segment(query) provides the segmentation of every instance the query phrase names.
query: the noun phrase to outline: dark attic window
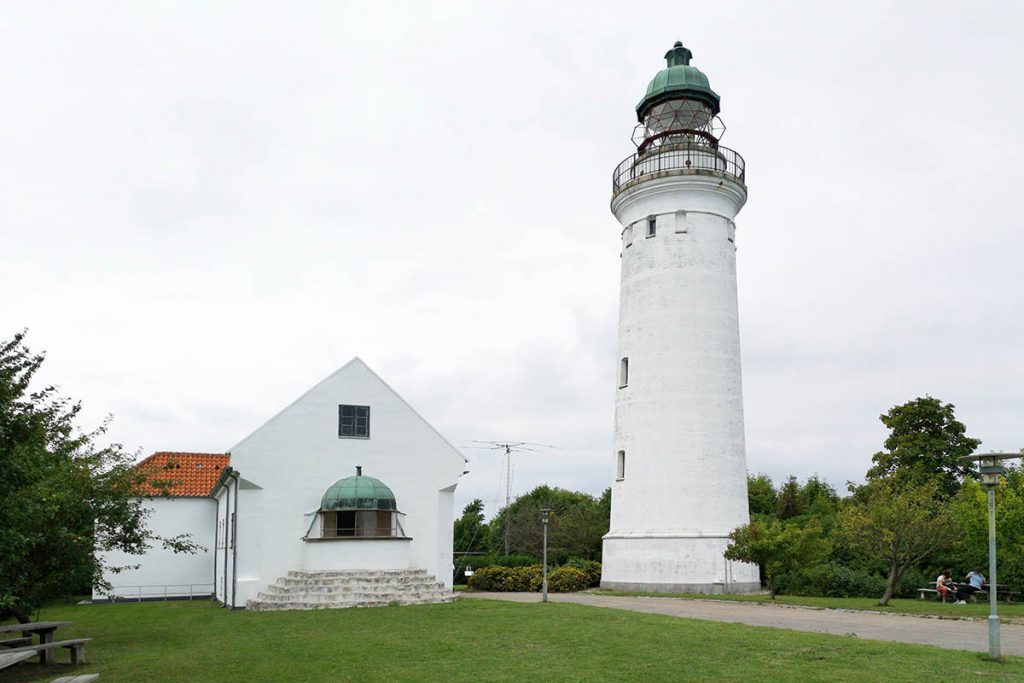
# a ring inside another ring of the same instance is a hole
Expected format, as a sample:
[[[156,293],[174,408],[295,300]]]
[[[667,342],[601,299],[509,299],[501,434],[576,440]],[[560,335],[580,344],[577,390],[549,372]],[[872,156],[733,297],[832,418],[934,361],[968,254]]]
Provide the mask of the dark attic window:
[[[370,434],[370,406],[339,405],[339,422],[338,433],[339,437],[346,437],[369,438]]]

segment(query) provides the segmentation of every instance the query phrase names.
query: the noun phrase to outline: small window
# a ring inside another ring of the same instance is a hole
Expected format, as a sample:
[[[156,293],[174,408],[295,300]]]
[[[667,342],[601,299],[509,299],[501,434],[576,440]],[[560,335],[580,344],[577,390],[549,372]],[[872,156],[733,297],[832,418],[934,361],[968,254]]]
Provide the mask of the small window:
[[[339,422],[338,433],[339,437],[355,437],[368,438],[370,434],[369,424],[370,424],[370,406],[339,405]]]
[[[619,388],[623,388],[628,385],[629,365],[629,360],[627,357],[623,357],[620,362]]]
[[[632,245],[632,237],[633,229],[632,225],[625,227],[623,234],[624,243],[627,248]]]
[[[657,220],[655,216],[651,216],[647,218],[647,228],[646,237],[650,238],[656,235],[657,224]]]
[[[625,451],[621,450],[617,452],[616,463],[616,480],[623,480],[625,477]]]

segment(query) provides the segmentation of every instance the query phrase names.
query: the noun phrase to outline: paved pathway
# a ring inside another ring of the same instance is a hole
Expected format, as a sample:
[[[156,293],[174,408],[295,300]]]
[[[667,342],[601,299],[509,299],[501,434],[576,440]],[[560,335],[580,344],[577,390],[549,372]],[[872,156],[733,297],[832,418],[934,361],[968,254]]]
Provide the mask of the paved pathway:
[[[944,648],[988,652],[987,624],[984,620],[946,619],[850,610],[820,609],[725,601],[667,598],[610,596],[585,593],[549,594],[549,601],[571,603],[656,614],[841,635],[853,635],[867,639],[931,645]],[[1024,656],[1024,625],[1005,624],[1000,625],[1002,654]],[[540,602],[538,593],[490,593],[460,592],[460,599],[487,599],[520,602]]]

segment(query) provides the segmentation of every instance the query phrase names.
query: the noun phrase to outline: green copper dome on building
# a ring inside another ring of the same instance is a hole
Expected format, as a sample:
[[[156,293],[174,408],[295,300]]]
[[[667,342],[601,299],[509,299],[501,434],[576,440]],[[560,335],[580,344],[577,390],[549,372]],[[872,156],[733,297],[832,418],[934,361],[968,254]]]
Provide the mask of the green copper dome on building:
[[[693,54],[678,41],[665,55],[667,67],[658,72],[648,86],[645,96],[636,107],[638,121],[643,122],[645,113],[653,106],[668,100],[686,98],[702,101],[710,107],[713,115],[717,115],[720,109],[719,105],[720,99],[718,94],[711,90],[708,78],[703,72],[689,64]]]
[[[321,511],[372,510],[396,510],[396,499],[390,488],[378,479],[360,474],[362,467],[357,467],[357,475],[339,480],[333,484],[325,493],[322,499]]]

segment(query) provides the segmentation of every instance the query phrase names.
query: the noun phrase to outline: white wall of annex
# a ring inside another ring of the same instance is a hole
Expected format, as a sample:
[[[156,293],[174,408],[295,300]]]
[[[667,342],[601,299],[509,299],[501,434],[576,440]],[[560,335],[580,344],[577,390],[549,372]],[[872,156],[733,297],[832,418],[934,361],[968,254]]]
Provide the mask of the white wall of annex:
[[[105,577],[113,586],[113,595],[124,598],[141,597],[189,596],[190,586],[193,593],[210,595],[213,583],[216,517],[216,503],[211,497],[150,498],[143,503],[151,512],[147,522],[148,528],[156,535],[170,537],[185,533],[191,534],[194,541],[205,548],[193,554],[177,553],[163,548],[157,541],[144,556],[132,555],[119,551],[101,553],[107,566],[141,565],[136,569],[131,569],[116,574],[108,572]],[[106,595],[99,594],[94,588],[93,599],[106,599]]]

